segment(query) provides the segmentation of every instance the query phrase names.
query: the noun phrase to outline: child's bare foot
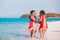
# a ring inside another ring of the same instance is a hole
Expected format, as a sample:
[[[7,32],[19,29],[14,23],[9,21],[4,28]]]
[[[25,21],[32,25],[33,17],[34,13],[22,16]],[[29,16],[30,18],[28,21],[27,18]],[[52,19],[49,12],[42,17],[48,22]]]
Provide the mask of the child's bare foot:
[[[40,37],[40,40],[44,40],[43,36],[41,39]]]
[[[44,38],[41,39],[44,40]]]
[[[40,40],[42,40],[42,37],[40,37]]]

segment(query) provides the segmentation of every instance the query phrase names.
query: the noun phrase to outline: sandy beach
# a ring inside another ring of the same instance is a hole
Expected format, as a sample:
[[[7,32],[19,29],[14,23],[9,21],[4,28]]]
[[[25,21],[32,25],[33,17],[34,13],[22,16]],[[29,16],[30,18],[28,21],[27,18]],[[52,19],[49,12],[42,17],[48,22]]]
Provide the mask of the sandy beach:
[[[45,40],[60,40],[60,21],[55,21],[57,22],[48,22],[48,25],[49,27],[45,35]],[[38,37],[34,40],[39,40],[39,33],[36,33],[36,37]]]
[[[0,40],[32,40],[29,33],[28,33],[26,28],[23,30],[19,28],[23,28],[19,26],[21,25],[20,24],[16,24],[14,27],[14,23],[12,26],[13,27],[10,27],[10,29],[12,30],[7,29],[9,28],[9,27],[7,27],[6,28],[6,29],[2,30],[4,29],[0,28],[0,33],[1,31],[0,36]],[[45,40],[60,40],[60,21],[57,21],[53,22],[48,22],[48,25],[49,27],[45,35]],[[36,34],[35,35],[35,36],[33,40],[40,40],[40,36],[38,30]],[[15,27],[16,26],[18,25],[18,27]],[[8,26],[8,25],[6,25],[4,26]],[[0,26],[2,26],[1,24]],[[25,24],[24,25],[25,27]],[[39,25],[38,24],[38,26],[39,26]],[[25,31],[25,29],[26,29],[26,30]],[[11,25],[9,24],[10,25],[9,26]]]
[[[48,25],[49,27],[45,35],[45,40],[60,40],[60,21],[55,21],[57,22],[48,22]],[[33,40],[39,40],[40,40],[39,32],[37,32],[34,39]],[[31,38],[29,36],[28,38],[24,38],[23,40],[32,40]]]
[[[48,23],[49,27],[47,33],[46,31],[46,36],[48,40],[60,40],[60,21],[55,21],[57,22],[50,22]]]

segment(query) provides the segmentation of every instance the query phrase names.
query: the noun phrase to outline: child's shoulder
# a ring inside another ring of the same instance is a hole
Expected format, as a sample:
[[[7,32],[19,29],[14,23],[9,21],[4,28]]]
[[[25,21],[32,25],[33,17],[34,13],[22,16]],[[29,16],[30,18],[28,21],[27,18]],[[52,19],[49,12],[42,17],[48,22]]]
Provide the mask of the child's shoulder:
[[[44,17],[46,17],[46,15],[41,16]]]
[[[41,18],[46,18],[46,15],[42,15]]]
[[[34,18],[34,16],[32,15],[30,15],[30,18]]]

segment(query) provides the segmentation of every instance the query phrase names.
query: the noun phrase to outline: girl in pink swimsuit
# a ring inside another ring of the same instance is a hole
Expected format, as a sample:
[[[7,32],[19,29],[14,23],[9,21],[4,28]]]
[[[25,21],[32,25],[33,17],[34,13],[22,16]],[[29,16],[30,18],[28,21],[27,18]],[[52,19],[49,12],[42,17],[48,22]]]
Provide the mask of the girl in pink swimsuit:
[[[31,35],[31,37],[34,37],[34,35],[36,31],[36,22],[37,22],[36,18],[36,14],[35,10],[31,10],[30,15],[29,19],[30,17],[30,21],[28,29]]]
[[[48,27],[46,20],[45,12],[46,11],[42,10],[40,12],[40,24],[39,31],[41,36],[41,40],[44,40],[44,35]]]

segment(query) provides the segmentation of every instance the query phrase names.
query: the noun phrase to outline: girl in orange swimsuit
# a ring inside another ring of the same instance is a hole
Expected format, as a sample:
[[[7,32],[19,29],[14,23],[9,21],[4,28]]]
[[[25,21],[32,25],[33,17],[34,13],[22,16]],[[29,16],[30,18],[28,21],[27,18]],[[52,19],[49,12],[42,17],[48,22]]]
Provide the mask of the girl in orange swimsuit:
[[[29,19],[30,17],[30,21],[28,29],[31,35],[31,37],[34,37],[34,35],[36,31],[36,22],[37,22],[36,18],[36,14],[35,10],[31,10],[30,15]]]
[[[46,20],[45,12],[46,11],[42,10],[40,12],[40,23],[39,32],[41,36],[41,40],[44,40],[44,35],[48,27]]]

